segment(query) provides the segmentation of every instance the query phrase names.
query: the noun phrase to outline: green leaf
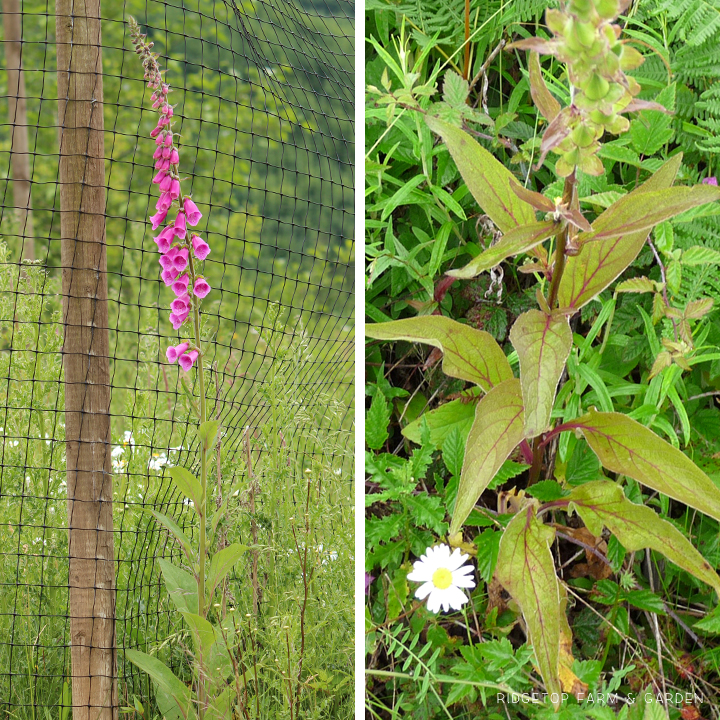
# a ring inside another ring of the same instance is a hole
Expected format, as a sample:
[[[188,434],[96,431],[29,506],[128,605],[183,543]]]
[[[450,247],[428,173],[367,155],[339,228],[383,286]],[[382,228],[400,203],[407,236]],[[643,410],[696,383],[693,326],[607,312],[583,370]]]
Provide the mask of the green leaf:
[[[658,150],[671,140],[674,134],[674,130],[672,126],[673,117],[658,110],[646,110],[641,112],[639,117],[631,122],[629,133],[632,141],[632,145],[639,154],[647,156],[655,154]]]
[[[446,512],[440,496],[422,493],[418,495],[405,495],[402,500],[403,505],[410,511],[415,525],[428,527],[437,535],[443,535],[447,530],[447,523],[444,522]]]
[[[503,533],[492,529],[487,529],[475,538],[475,543],[478,549],[476,558],[478,571],[479,574],[486,583],[489,583],[496,568],[500,544]]]
[[[195,558],[195,554],[193,549],[192,544],[178,524],[173,520],[167,516],[151,509],[146,509],[146,511],[151,513],[159,523],[168,529],[176,538],[179,542],[189,561],[193,563]]]
[[[150,676],[156,687],[166,698],[170,698],[175,706],[169,709],[181,714],[175,716],[189,719],[197,717],[192,706],[190,689],[178,678],[171,671],[164,663],[157,658],[137,650],[124,650],[125,656],[139,668]],[[168,718],[168,709],[162,708],[163,715]],[[157,701],[161,697],[158,693]]]
[[[232,685],[224,688],[220,695],[210,701],[210,705],[205,712],[205,720],[232,720],[234,714],[230,703],[237,698],[237,689]]]
[[[708,185],[697,185],[690,187],[678,187],[644,191],[636,195],[640,188],[623,197],[602,213],[593,223],[593,232],[581,234],[578,239],[581,245],[607,239],[618,238],[642,231],[648,231],[659,223],[694,207],[720,199],[720,188]]]
[[[567,258],[565,271],[561,280],[558,295],[559,306],[565,308],[579,309],[610,285],[630,264],[636,257],[645,243],[647,232],[643,230],[620,237],[586,243],[578,255]],[[643,184],[622,199],[640,196],[652,191],[670,187],[674,181],[682,160],[682,154],[678,153],[669,160]],[[593,222],[594,229],[602,229],[603,225],[601,219],[615,204]]]
[[[634,552],[648,548],[661,553],[678,566],[715,589],[720,597],[720,578],[699,552],[674,525],[662,518],[649,507],[630,502],[625,496],[621,487],[615,483],[606,481],[594,481],[573,489],[569,498],[590,532],[597,537],[601,536],[603,527],[607,528],[619,541],[627,551]]]
[[[455,278],[466,279],[474,278],[481,273],[494,267],[508,257],[529,251],[551,236],[556,233],[558,227],[553,221],[543,221],[521,226],[507,231],[499,241],[476,257],[461,269],[447,271],[447,275]]]
[[[215,634],[213,626],[208,620],[197,614],[186,612],[181,612],[184,618],[191,630],[192,631],[196,654],[201,654],[206,662],[209,656],[210,651],[215,642]]]
[[[175,566],[166,560],[162,558],[158,560],[169,595],[180,612],[189,612],[197,614],[198,610],[197,583],[194,577],[187,572]]]
[[[229,546],[219,551],[213,555],[210,563],[210,567],[207,579],[208,595],[208,600],[211,599],[215,589],[222,581],[227,574],[234,566],[247,549],[247,546],[238,543],[234,543]]]
[[[559,426],[564,430],[577,430],[582,433],[604,467],[614,472],[628,476],[647,486],[696,509],[720,521],[720,492],[709,477],[679,450],[636,421],[620,413],[603,413],[591,410],[587,415]]]
[[[704,246],[691,246],[682,252],[681,261],[683,265],[693,266],[711,264],[720,264],[720,251]]]
[[[442,456],[445,466],[452,475],[459,476],[461,472],[463,460],[465,444],[465,439],[460,433],[457,428],[453,428],[446,436],[442,445]],[[472,409],[474,416],[474,407]]]
[[[178,490],[186,497],[192,501],[195,511],[199,513],[202,506],[202,487],[194,475],[184,468],[180,467],[171,467],[168,471]]]
[[[518,604],[525,620],[529,643],[535,654],[538,668],[542,676],[547,693],[557,701],[552,703],[557,710],[560,705],[561,685],[559,675],[559,664],[562,608],[560,589],[550,548],[555,538],[555,530],[541,523],[535,516],[534,506],[529,506],[519,512],[509,523],[500,542],[496,573],[496,577]]]
[[[367,413],[365,425],[365,439],[368,447],[374,450],[379,450],[387,440],[389,436],[388,428],[392,411],[391,407],[384,396],[382,392],[378,389],[375,393],[372,400],[371,406]]]
[[[468,188],[482,209],[502,232],[506,233],[516,227],[535,223],[535,211],[531,206],[519,199],[511,189],[512,184],[520,185],[510,171],[468,134],[462,130],[431,116],[426,116],[426,121],[431,130],[442,136]]]
[[[539,310],[529,310],[518,317],[510,332],[510,339],[518,354],[520,365],[520,376],[525,414],[525,437],[533,438],[550,428],[550,417],[558,384],[573,344],[573,339],[568,317],[561,315],[549,315]]]
[[[421,417],[406,426],[402,431],[403,436],[417,444],[421,442],[420,435],[422,419],[426,420],[430,433],[430,443],[436,449],[442,447],[447,437],[455,429],[464,443],[474,419],[475,411],[475,400],[458,399],[444,404],[433,410],[425,412]]]
[[[217,420],[210,420],[201,424],[198,429],[198,436],[201,442],[203,450],[206,452],[214,446],[218,432],[219,424]]]
[[[465,106],[469,92],[468,83],[462,76],[449,69],[444,76],[443,91],[443,100],[451,106],[461,108]]]
[[[443,370],[447,375],[477,384],[486,392],[499,383],[513,377],[512,370],[501,348],[490,334],[473,328],[443,316],[424,316],[415,318],[399,320],[386,323],[365,325],[365,332],[368,337],[383,340],[403,340],[426,343],[443,351]]]
[[[505,381],[490,391],[477,405],[475,419],[467,440],[465,457],[449,534],[457,532],[472,510],[476,502],[515,447],[521,442],[524,436],[524,414],[520,381],[514,378]]]

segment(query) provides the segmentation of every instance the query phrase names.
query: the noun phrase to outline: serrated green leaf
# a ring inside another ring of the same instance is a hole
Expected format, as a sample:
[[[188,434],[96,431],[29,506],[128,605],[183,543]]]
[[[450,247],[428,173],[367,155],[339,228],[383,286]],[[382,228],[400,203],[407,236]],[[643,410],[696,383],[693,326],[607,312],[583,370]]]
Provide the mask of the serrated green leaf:
[[[525,414],[525,437],[532,438],[549,429],[552,409],[558,384],[573,343],[572,333],[569,326],[569,319],[565,316],[548,315],[540,310],[529,310],[518,317],[510,332],[510,339],[518,354],[520,365],[520,376]]]
[[[559,307],[579,309],[610,285],[634,260],[645,243],[647,232],[643,230],[620,237],[590,242],[584,245],[579,255],[567,258],[565,271],[561,280],[558,296]],[[650,191],[671,187],[682,160],[681,152],[669,160],[642,185],[618,202],[632,196],[644,195]],[[592,225],[597,228],[603,213]]]
[[[416,495],[406,495],[403,499],[403,504],[412,514],[414,523],[419,526],[429,527],[436,535],[443,535],[447,530],[447,524],[444,520],[446,512],[444,506],[440,497],[436,495],[428,495],[424,493]]]
[[[442,455],[444,463],[449,472],[453,475],[459,476],[461,472],[465,448],[465,439],[460,433],[457,428],[453,428],[446,436],[442,445]],[[474,407],[473,412],[474,417]]]
[[[492,529],[486,529],[475,538],[475,543],[478,549],[476,558],[478,573],[486,583],[489,583],[496,568],[500,543],[503,533]]]
[[[392,411],[390,406],[382,393],[378,391],[374,394],[370,408],[367,412],[365,426],[365,438],[367,446],[374,450],[379,450],[387,440],[389,436],[388,428]]]
[[[462,268],[448,271],[447,276],[463,279],[470,279],[497,265],[508,257],[527,252],[556,233],[558,225],[551,221],[543,221],[521,226],[507,231],[500,240],[472,260]]]
[[[529,506],[519,512],[509,523],[500,542],[496,573],[497,578],[518,604],[525,620],[529,643],[532,648],[547,691],[556,710],[560,707],[561,684],[559,674],[560,639],[561,635],[561,593],[550,548],[555,538],[555,530],[541,523],[535,516],[533,507]]]
[[[653,233],[655,240],[655,245],[659,251],[665,254],[669,253],[673,250],[674,244],[674,232],[672,224],[668,221],[663,221],[654,228]]]
[[[704,246],[691,246],[682,252],[681,261],[684,265],[693,266],[709,264],[720,264],[720,251]]]
[[[628,476],[642,484],[692,507],[720,521],[720,492],[709,477],[679,450],[633,419],[618,413],[603,413],[592,410],[587,415],[562,425],[562,429],[580,431],[604,467],[613,472]]]
[[[683,534],[673,525],[662,518],[651,508],[633,503],[626,498],[621,487],[615,483],[606,481],[595,481],[573,489],[569,498],[590,532],[597,537],[601,536],[603,527],[607,527],[629,553],[649,548],[661,553],[674,563],[710,586],[720,595],[720,579],[710,565]]]
[[[504,234],[516,227],[535,222],[535,211],[531,206],[519,199],[511,189],[511,184],[520,185],[510,171],[468,134],[460,129],[431,116],[426,116],[426,121],[431,130],[440,135],[446,144],[468,188],[482,209]]]
[[[679,293],[682,282],[682,264],[677,260],[671,260],[666,267],[666,275],[668,290],[674,295]]]
[[[629,279],[621,282],[615,287],[615,292],[620,293],[640,293],[655,292],[655,282],[644,276]]]
[[[494,388],[477,404],[475,419],[467,440],[465,456],[450,531],[452,535],[458,531],[472,510],[478,499],[512,451],[524,439],[524,414],[520,381],[514,378],[505,381]]]
[[[450,70],[444,75],[443,90],[443,100],[452,107],[461,108],[466,104],[469,91],[467,80],[454,71]]]
[[[443,351],[443,370],[447,375],[465,380],[476,384],[486,391],[503,381],[513,377],[512,370],[503,351],[490,334],[467,326],[443,316],[425,316],[415,318],[399,320],[386,323],[366,325],[365,332],[368,337],[383,340],[404,340],[429,344]]]

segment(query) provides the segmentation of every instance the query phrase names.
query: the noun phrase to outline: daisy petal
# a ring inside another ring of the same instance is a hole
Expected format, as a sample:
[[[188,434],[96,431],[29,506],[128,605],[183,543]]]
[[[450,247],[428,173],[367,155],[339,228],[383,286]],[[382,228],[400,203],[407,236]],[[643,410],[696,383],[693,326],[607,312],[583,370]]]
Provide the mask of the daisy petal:
[[[415,597],[419,600],[423,600],[433,591],[434,585],[430,582],[426,582],[418,588],[415,593]]]

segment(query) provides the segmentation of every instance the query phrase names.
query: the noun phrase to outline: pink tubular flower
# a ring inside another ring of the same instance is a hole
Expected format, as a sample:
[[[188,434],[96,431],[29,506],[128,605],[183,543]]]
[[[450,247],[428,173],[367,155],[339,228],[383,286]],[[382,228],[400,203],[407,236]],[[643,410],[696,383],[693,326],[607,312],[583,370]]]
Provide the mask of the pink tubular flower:
[[[173,143],[173,133],[169,132],[165,135],[164,139],[164,143],[165,147],[171,147]]]
[[[155,165],[155,169],[168,171],[170,167],[170,160],[168,159],[161,159],[157,161]]]
[[[173,179],[171,175],[165,175],[161,182],[159,183],[159,187],[161,191],[169,191],[171,187]]]
[[[182,355],[178,360],[180,367],[186,372],[188,372],[194,363],[200,353],[196,350],[192,350]]]
[[[169,160],[171,165],[177,165],[179,162],[179,156],[178,151],[174,148],[172,148],[171,154]]]
[[[154,240],[157,243],[159,252],[163,254],[167,253],[170,249],[174,240],[174,230],[173,226],[166,226],[163,230]]]
[[[161,271],[161,278],[166,286],[172,286],[173,282],[178,275],[179,271],[173,268],[172,268]]]
[[[716,186],[718,185],[718,181],[717,177],[712,176],[703,179],[702,182],[704,184]]]
[[[164,221],[167,215],[168,210],[167,209],[163,211],[158,211],[155,215],[150,218],[152,225],[153,230],[157,229]]]
[[[191,226],[195,226],[199,221],[202,217],[202,215],[193,201],[189,198],[184,198],[184,209],[187,216],[187,221]]]
[[[171,305],[171,309],[175,314],[180,315],[189,313],[191,305],[191,300],[189,294],[184,295],[179,297],[172,301]]]
[[[160,169],[153,179],[153,184],[157,184],[161,183],[163,179],[167,176],[166,172]]]
[[[202,299],[207,296],[211,289],[208,283],[203,277],[199,277],[195,282],[193,289],[193,294]]]
[[[166,352],[166,356],[169,362],[173,363],[177,362],[178,358],[187,350],[189,346],[189,342],[184,342],[175,346],[171,346],[167,348]]]
[[[161,146],[158,146],[153,154],[153,159],[157,160],[161,158],[164,150]]]
[[[186,275],[182,275],[175,280],[172,285],[172,289],[175,294],[179,297],[187,293],[188,288],[189,284],[189,277]]]
[[[175,228],[175,234],[181,239],[185,239],[186,235],[186,220],[184,212],[180,211],[175,220],[174,226]]]
[[[154,138],[158,136],[162,130],[162,126],[160,123],[151,131],[150,135]]]
[[[192,235],[192,244],[195,256],[201,261],[205,259],[210,252],[210,248],[208,244],[201,238],[197,235]]]
[[[182,314],[184,315],[179,315],[175,313],[171,313],[169,317],[171,323],[176,330],[180,328],[187,318],[188,313]]]
[[[172,205],[173,199],[171,192],[164,192],[157,201],[156,206],[157,210],[163,210],[168,211]]]

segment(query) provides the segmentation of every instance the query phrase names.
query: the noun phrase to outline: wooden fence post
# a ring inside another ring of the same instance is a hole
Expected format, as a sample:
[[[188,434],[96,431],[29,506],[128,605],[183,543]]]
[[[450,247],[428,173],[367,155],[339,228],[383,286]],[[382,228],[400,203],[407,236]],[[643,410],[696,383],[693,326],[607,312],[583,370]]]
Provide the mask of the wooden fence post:
[[[31,209],[31,186],[25,85],[22,67],[21,46],[21,16],[19,0],[3,0],[3,21],[5,36],[5,50],[8,79],[8,113],[11,136],[11,169],[13,185],[13,201],[18,214],[19,234],[22,239],[21,259],[35,260],[34,238]]]
[[[60,148],[62,293],[65,336],[63,354],[65,385],[65,406],[69,543],[69,587],[73,720],[117,720],[117,700],[115,630],[115,582],[112,503],[109,348],[105,232],[105,203],[104,140],[100,0],[56,0],[56,22]]]

